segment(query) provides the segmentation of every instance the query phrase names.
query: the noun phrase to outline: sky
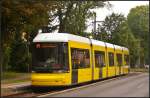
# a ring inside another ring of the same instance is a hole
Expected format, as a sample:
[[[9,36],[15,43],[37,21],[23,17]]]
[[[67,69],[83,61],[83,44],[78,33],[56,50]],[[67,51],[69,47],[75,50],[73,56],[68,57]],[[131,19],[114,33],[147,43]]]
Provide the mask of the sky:
[[[99,8],[94,10],[96,13],[96,17],[97,15],[96,20],[99,21],[104,21],[105,17],[109,15],[113,12],[116,13],[120,13],[124,15],[126,18],[127,16],[130,11],[130,9],[140,5],[148,5],[149,3],[149,1],[108,1],[114,6],[109,10],[106,8]],[[91,24],[87,29],[86,31],[88,32],[92,32],[90,31],[94,28],[93,27]],[[89,22],[88,25],[90,24]]]

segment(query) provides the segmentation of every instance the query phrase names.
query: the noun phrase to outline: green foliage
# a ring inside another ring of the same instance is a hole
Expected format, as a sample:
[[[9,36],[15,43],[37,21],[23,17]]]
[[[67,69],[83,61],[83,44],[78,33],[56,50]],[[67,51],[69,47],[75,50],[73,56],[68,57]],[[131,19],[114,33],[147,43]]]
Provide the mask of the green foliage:
[[[131,9],[130,12],[127,17],[129,27],[134,35],[135,35],[136,38],[139,39],[140,43],[140,49],[141,47],[140,53],[141,51],[140,55],[141,53],[140,57],[141,61],[140,61],[142,65],[146,63],[148,63],[149,59],[149,54],[148,56],[149,52],[149,5],[141,5],[143,6],[138,6],[134,8]]]
[[[94,37],[95,39],[104,41],[115,44],[126,46],[128,44],[124,44],[127,43],[128,39],[126,32],[128,32],[127,30],[129,29],[124,25],[122,24],[125,24],[126,19],[125,18],[122,14],[112,13],[111,15],[107,16],[106,17],[100,28],[100,32],[99,32],[95,34],[94,33]],[[125,37],[125,39],[122,38]]]
[[[142,5],[144,6],[138,6],[134,8],[131,9],[129,15],[128,13],[128,17],[127,20],[128,18],[128,23],[131,30],[136,36],[136,37],[140,37],[141,38],[142,37],[143,38],[147,36],[149,32],[149,6],[148,5],[146,6]]]
[[[2,25],[1,25],[3,29],[2,30],[2,41],[5,42],[10,41],[10,39],[12,39],[16,32],[19,33],[26,32],[31,34],[32,33],[37,33],[37,30],[44,25],[48,25],[49,20],[49,16],[47,11],[49,10],[47,6],[49,6],[46,4],[45,6],[45,2],[40,2],[41,0],[36,1],[32,1],[26,0],[27,1],[13,0],[3,0],[2,3]]]
[[[95,36],[94,37],[94,38],[105,41],[112,43],[115,43],[116,42],[114,37],[117,36],[117,35],[119,31],[119,27],[122,23],[126,21],[125,17],[121,14],[113,13],[111,15],[107,16],[106,17],[103,23],[102,24],[101,29],[100,27],[100,32]]]
[[[2,77],[1,80],[2,78],[1,83],[8,84],[6,83],[11,83],[19,81],[25,81],[29,80],[30,74],[26,73],[22,73],[21,71],[21,73],[12,71],[7,71],[2,73]]]
[[[139,46],[140,44],[138,39],[136,39],[132,32],[130,30],[128,26],[127,22],[123,22],[118,28],[118,31],[115,35],[113,39],[114,43],[115,44],[127,47],[128,49],[129,47],[130,53],[130,61],[131,67],[133,67],[138,64],[138,61],[140,53],[140,48]]]
[[[130,72],[148,72],[149,74],[149,69],[143,68],[132,68],[131,67]]]
[[[125,21],[125,17],[121,14],[113,13],[111,15],[106,17],[104,23],[103,21],[103,25],[104,29],[103,27],[104,32],[109,33],[107,34],[115,35],[113,34],[117,33],[118,27]]]
[[[11,49],[12,47],[10,55],[10,60],[9,65],[11,65],[11,69],[15,71],[27,71],[28,67],[27,69],[28,65],[28,59],[27,50],[27,46],[26,45],[20,37],[18,37],[18,33],[17,32],[12,43],[11,44]]]
[[[10,60],[11,47],[9,46],[4,46],[4,52],[3,52],[5,56],[4,55],[2,66],[3,64],[3,70],[9,70],[10,69],[10,65],[8,63]]]
[[[2,18],[1,16],[2,23],[1,21],[2,42],[3,56],[4,60],[2,61],[3,63],[3,68],[6,69],[7,69],[7,67],[11,66],[11,69],[21,71],[21,70],[25,71],[27,66],[28,61],[30,61],[31,62],[29,58],[30,58],[28,54],[27,56],[26,44],[28,43],[22,41],[21,36],[23,32],[26,32],[28,36],[27,37],[26,39],[32,41],[32,40],[37,33],[37,30],[43,26],[48,25],[50,20],[49,10],[50,12],[53,8],[53,10],[56,8],[55,3],[58,3],[54,1],[50,1],[36,0],[37,1],[30,0],[21,1],[23,0],[2,0],[1,2],[2,8],[1,6],[2,14]]]
[[[91,18],[93,16],[93,12],[89,10],[92,9],[102,7],[103,7],[108,4],[101,1],[70,1],[66,2],[60,1],[61,2],[61,6],[58,10],[55,15],[58,16],[58,19],[60,23],[59,24],[59,32],[63,32],[75,34],[80,35],[80,33],[84,31],[86,28],[86,24],[85,24],[87,19]]]

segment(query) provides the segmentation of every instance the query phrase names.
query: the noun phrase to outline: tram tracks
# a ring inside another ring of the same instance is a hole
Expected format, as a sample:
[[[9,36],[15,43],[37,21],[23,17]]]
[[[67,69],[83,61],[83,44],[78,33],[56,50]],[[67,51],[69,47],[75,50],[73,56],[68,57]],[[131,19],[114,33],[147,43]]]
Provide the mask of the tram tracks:
[[[2,96],[3,97],[12,97],[10,98],[15,97],[35,97],[49,93],[57,92],[63,90],[67,89],[62,87],[60,88],[61,87],[57,88],[53,88],[43,87],[37,87],[39,88],[35,87],[37,88],[34,87],[34,88],[30,86],[27,90],[26,88],[26,91],[18,93],[10,94]]]

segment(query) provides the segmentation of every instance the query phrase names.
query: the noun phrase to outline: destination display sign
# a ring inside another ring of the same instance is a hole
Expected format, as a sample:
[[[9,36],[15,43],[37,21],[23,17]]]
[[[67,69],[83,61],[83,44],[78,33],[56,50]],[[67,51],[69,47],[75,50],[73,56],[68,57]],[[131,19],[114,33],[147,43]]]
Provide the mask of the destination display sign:
[[[57,45],[55,44],[41,43],[43,44],[40,43],[37,43],[36,46],[36,48],[50,48],[57,47]]]

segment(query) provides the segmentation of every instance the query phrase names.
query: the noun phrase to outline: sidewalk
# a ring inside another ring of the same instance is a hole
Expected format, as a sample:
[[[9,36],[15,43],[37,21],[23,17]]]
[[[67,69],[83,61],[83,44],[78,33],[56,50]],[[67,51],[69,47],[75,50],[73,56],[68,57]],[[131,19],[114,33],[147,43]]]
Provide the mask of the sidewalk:
[[[30,74],[17,74],[16,77],[13,77],[6,79],[1,80],[1,96],[10,95],[11,94],[15,94],[20,92],[24,92],[26,89],[26,88],[30,87],[31,83],[30,76]]]
[[[2,90],[4,87],[4,89],[9,88],[17,88],[31,85],[31,82],[29,81],[25,82],[23,82],[15,83],[3,84],[1,84],[1,86]]]
[[[16,94],[17,93],[26,91],[26,88],[30,87],[31,83],[32,82],[29,81],[25,82],[14,83],[6,84],[1,84],[1,96],[4,96],[12,94]]]

